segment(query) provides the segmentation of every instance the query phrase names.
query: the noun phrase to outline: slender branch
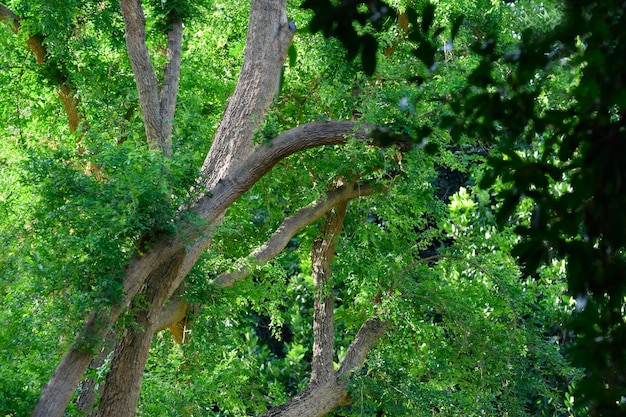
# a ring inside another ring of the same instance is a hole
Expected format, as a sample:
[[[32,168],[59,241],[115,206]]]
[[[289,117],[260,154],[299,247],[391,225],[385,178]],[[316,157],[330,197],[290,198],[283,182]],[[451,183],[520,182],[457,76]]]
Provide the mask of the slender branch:
[[[0,2],[0,21],[6,24],[11,29],[14,34],[18,34],[21,28],[21,19],[11,10]],[[43,45],[40,37],[36,35],[29,35],[26,41],[28,47],[33,53],[38,64],[42,64],[45,60],[47,53]]]
[[[172,152],[172,142],[171,137],[173,121],[179,84],[181,59],[183,23],[179,20],[171,22],[171,27],[168,33],[166,52],[166,64],[164,70],[164,77],[161,88],[160,101],[160,113],[163,131],[162,136],[165,140],[162,146],[163,151],[166,156],[171,156]]]
[[[148,143],[151,147],[163,150],[164,142],[161,131],[161,118],[157,79],[146,43],[145,18],[140,0],[119,0],[125,24],[125,35],[127,52],[133,69]]]
[[[77,131],[79,125],[83,118],[78,111],[78,107],[79,101],[76,97],[75,90],[68,85],[66,76],[62,76],[57,80],[60,88],[58,92],[60,98],[64,106],[70,130],[73,133]],[[30,34],[26,40],[26,44],[33,54],[38,65],[42,65],[45,61],[47,56],[47,51],[42,42],[42,38],[38,35]],[[17,35],[21,28],[21,19],[14,12],[4,5],[0,3],[0,21],[4,23]]]
[[[4,5],[5,4],[0,3],[0,21],[4,23],[16,34],[19,32],[20,26],[20,20],[18,16],[14,12]]]
[[[314,222],[336,205],[348,200],[373,194],[375,190],[370,184],[361,185],[350,184],[340,186],[319,197],[316,201],[307,206],[300,209],[295,213],[284,220],[268,240],[247,256],[237,261],[233,270],[223,272],[214,279],[213,283],[222,286],[230,286],[237,280],[243,279],[249,275],[255,266],[269,261],[281,252],[287,245],[292,237],[304,228]]]
[[[337,244],[337,239],[343,228],[344,220],[348,202],[344,201],[335,206],[333,210],[326,213],[326,221],[322,230],[323,235],[315,240],[311,252],[312,269],[315,291],[313,321],[313,336],[312,365],[310,385],[322,384],[335,379],[333,366],[334,348],[334,296],[332,287],[329,283],[331,272],[330,265],[334,256]]]

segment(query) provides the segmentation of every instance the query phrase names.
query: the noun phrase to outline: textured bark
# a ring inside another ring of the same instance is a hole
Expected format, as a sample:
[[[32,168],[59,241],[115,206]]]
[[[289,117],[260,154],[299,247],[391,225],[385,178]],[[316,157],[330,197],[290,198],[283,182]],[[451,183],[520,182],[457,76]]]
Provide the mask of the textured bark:
[[[152,339],[158,323],[158,318],[167,299],[172,294],[173,290],[167,291],[167,283],[172,281],[177,276],[183,260],[185,256],[184,252],[180,252],[167,263],[148,277],[145,284],[145,290],[141,292],[141,297],[137,297],[133,306],[134,314],[134,323],[125,330],[124,335],[117,343],[106,380],[96,417],[111,417],[134,416],[140,392],[143,372],[148,355]]]
[[[217,182],[191,209],[200,219],[211,220],[218,216],[241,195],[250,188],[279,162],[288,156],[301,151],[319,146],[345,144],[349,138],[354,137],[361,140],[371,139],[370,128],[350,121],[344,122],[314,122],[296,127],[278,136],[274,139],[255,148],[246,160],[228,175]]]
[[[263,414],[262,417],[313,417],[324,416],[338,406],[349,404],[349,397],[343,385],[339,385],[336,381],[329,381],[321,385],[310,385],[297,395],[284,404],[274,408]]]
[[[264,413],[261,417],[319,417],[325,415],[337,407],[349,404],[349,395],[346,390],[350,380],[344,376],[351,371],[358,369],[363,365],[365,357],[390,325],[390,322],[374,317],[366,321],[360,328],[343,361],[339,371],[334,373],[334,378],[329,379],[322,383],[315,384],[311,383],[300,393],[285,403]]]
[[[125,25],[126,46],[135,78],[148,144],[152,147],[160,150],[166,156],[172,156],[172,142],[171,138],[172,126],[180,75],[183,23],[179,20],[173,20],[167,36],[166,57],[166,64],[164,70],[164,77],[160,92],[157,78],[146,43],[145,18],[140,0],[121,0],[120,5],[123,14]]]
[[[230,286],[236,281],[246,278],[252,271],[253,267],[260,265],[272,259],[286,247],[292,237],[306,227],[314,222],[336,205],[345,201],[370,195],[374,192],[374,188],[368,185],[349,184],[351,185],[342,185],[330,191],[311,204],[302,208],[284,220],[268,240],[246,257],[237,261],[232,269],[220,274],[214,279],[213,284],[221,286]]]
[[[357,369],[363,366],[366,356],[375,344],[383,335],[386,330],[391,324],[390,321],[382,320],[376,316],[365,321],[359,330],[354,340],[349,347],[337,373],[338,377]]]
[[[256,267],[274,258],[286,247],[292,237],[314,222],[336,205],[352,199],[368,196],[375,192],[375,188],[367,184],[340,185],[319,198],[311,204],[302,208],[284,220],[266,242],[257,248],[247,256],[236,261],[233,268],[220,274],[211,283],[221,287],[231,286],[235,281],[248,277]],[[169,300],[158,321],[157,332],[168,328],[176,343],[182,343],[185,339],[184,335],[189,323],[187,314],[191,311],[197,311],[201,309],[201,305],[190,306],[184,297],[184,285],[181,285]]]
[[[275,73],[281,68],[293,33],[287,28],[285,2],[253,1],[244,64],[238,85],[230,103],[239,103],[228,107],[211,149],[222,146],[231,145],[226,154],[219,152],[218,162],[211,167],[224,175],[248,155],[253,143],[252,139],[258,123],[271,103],[271,94],[267,94],[268,74]],[[133,416],[138,398],[145,364],[153,335],[160,325],[159,320],[165,303],[172,295],[205,248],[209,245],[212,232],[203,227],[201,231],[194,228],[181,232],[185,239],[184,247],[188,248],[177,253],[176,268],[167,271],[157,270],[154,275],[155,279],[147,279],[139,296],[150,307],[137,309],[135,320],[140,326],[127,329],[124,337],[117,346],[106,382],[98,416]],[[167,88],[177,87],[178,74],[168,65],[165,70],[164,86],[160,102],[155,104],[153,74],[145,42],[145,23],[139,2],[122,0],[121,5],[125,18],[127,33],[127,47],[133,68],[142,105],[142,111],[149,141],[152,128],[158,127],[156,134],[171,133],[171,124],[167,123],[167,112],[173,117],[174,103],[168,101]],[[215,227],[231,201],[213,211],[203,219]],[[203,181],[207,187],[218,182],[218,176],[213,175]],[[176,38],[177,31],[182,33],[182,28],[174,25],[170,31],[170,41]],[[162,146],[162,138],[154,136],[160,149],[167,155],[167,148]],[[174,50],[181,45],[168,42],[168,47]],[[250,117],[259,119],[254,124],[249,123]],[[212,160],[210,151],[206,161]],[[180,61],[180,56],[171,58]],[[275,24],[284,20],[285,24]],[[158,116],[154,110],[159,109]]]
[[[145,18],[140,0],[121,0],[120,4],[125,24],[125,35],[127,52],[133,69],[147,140],[150,146],[164,150],[164,139],[161,132],[162,125],[161,120],[157,78],[152,64],[146,43]]]
[[[135,258],[127,268],[123,286],[124,300],[121,304],[112,306],[110,310],[93,311],[76,340],[67,350],[49,381],[44,387],[38,403],[33,413],[33,417],[61,417],[92,358],[93,352],[99,341],[103,340],[109,328],[127,307],[132,299],[143,285],[147,277],[151,274],[155,274],[182,250],[181,242],[174,240],[164,240],[148,253],[143,256]]]
[[[349,404],[349,395],[346,389],[350,380],[342,375],[361,367],[367,354],[389,326],[389,322],[374,318],[367,320],[361,327],[347,351],[339,370],[335,372],[333,368],[334,348],[334,318],[333,293],[329,281],[331,270],[330,266],[335,252],[338,237],[342,229],[346,208],[346,201],[336,206],[333,212],[328,212],[323,230],[323,236],[315,241],[311,252],[313,276],[316,293],[314,303],[313,332],[314,337],[311,378],[308,385],[303,391],[287,402],[268,411],[263,417],[277,416],[286,417],[312,417],[323,416],[339,406]]]
[[[144,285],[147,277],[152,273],[158,273],[161,267],[182,251],[186,252],[179,273],[174,281],[161,283],[171,295],[208,245],[213,232],[214,224],[231,204],[282,159],[296,152],[316,146],[345,143],[348,137],[353,135],[363,140],[369,139],[369,130],[361,127],[352,122],[317,122],[300,126],[284,133],[268,144],[260,145],[240,167],[214,186],[205,197],[201,198],[191,209],[207,226],[198,227],[198,222],[187,224],[179,221],[179,233],[178,237],[161,240],[143,255],[134,258],[126,269],[124,281],[124,301],[110,310],[94,312],[91,318],[77,339],[101,340],[108,329]],[[51,379],[45,387],[33,416],[49,417],[61,416],[91,359],[89,351],[85,352],[79,343],[75,343],[68,350]],[[100,326],[92,326],[91,321],[100,323]],[[65,376],[60,379],[57,375]]]
[[[131,260],[126,268],[123,286],[125,295],[123,301],[109,310],[94,312],[74,344],[69,348],[48,384],[44,388],[33,416],[58,417],[62,415],[92,356],[94,344],[103,338],[109,328],[138,294],[148,304],[136,304],[135,319],[142,330],[129,329],[117,349],[110,378],[112,391],[103,398],[102,408],[110,401],[121,413],[108,415],[132,415],[141,383],[142,372],[154,332],[160,327],[159,321],[165,302],[174,292],[210,242],[213,233],[225,211],[236,199],[249,189],[280,160],[296,152],[318,146],[341,144],[352,136],[365,141],[370,138],[370,128],[350,122],[324,122],[307,124],[288,131],[268,143],[254,147],[254,134],[273,98],[279,73],[292,35],[286,19],[285,1],[253,0],[244,64],[237,87],[227,106],[223,119],[202,169],[200,182],[208,192],[189,208],[203,223],[178,220],[178,236],[155,239],[151,249]],[[136,78],[147,134],[167,155],[167,147],[158,137],[172,127],[167,114],[173,115],[178,77],[173,68],[167,69],[160,98],[151,64],[146,58],[144,20],[138,0],[121,0],[127,31],[127,47]],[[168,47],[175,49],[182,27],[172,26]],[[173,66],[178,58],[172,54],[170,62]],[[118,401],[117,396],[128,396],[129,397]]]
[[[95,378],[90,377],[84,379],[80,384],[78,388],[78,396],[76,402],[76,408],[85,416],[93,416],[97,395],[100,391],[97,389],[102,387]],[[110,331],[97,357],[93,358],[90,363],[89,368],[95,370],[101,367],[105,362],[108,356],[112,351],[114,346],[110,346],[116,342],[116,335]]]
[[[253,136],[271,103],[277,88],[277,84],[293,34],[286,17],[286,1],[252,0],[243,64],[236,88],[229,101],[210,150],[202,167],[202,182],[206,189],[210,188],[240,165],[250,154],[253,148]]]
[[[323,229],[323,237],[317,238],[313,244],[311,255],[315,296],[314,300],[313,329],[314,339],[312,353],[312,367],[310,381],[310,385],[322,385],[334,380],[333,360],[334,356],[334,299],[332,287],[329,282],[331,271],[330,265],[335,253],[338,238],[342,230],[347,206],[347,202],[342,202],[326,214],[326,219]]]
[[[183,24],[181,20],[176,20],[171,23],[171,27],[168,32],[168,37],[166,49],[166,62],[161,90],[159,103],[160,109],[162,143],[160,145],[165,155],[172,156],[172,141],[171,137],[180,77],[180,70],[182,46],[182,40]]]

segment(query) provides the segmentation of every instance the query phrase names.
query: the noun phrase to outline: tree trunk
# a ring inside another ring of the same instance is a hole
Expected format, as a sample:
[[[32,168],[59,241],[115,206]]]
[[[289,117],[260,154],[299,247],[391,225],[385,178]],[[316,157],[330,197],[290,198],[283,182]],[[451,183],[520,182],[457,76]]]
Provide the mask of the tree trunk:
[[[262,417],[317,417],[326,415],[335,408],[339,406],[348,404],[348,394],[345,389],[344,385],[338,385],[336,380],[330,380],[323,384],[311,384],[295,397],[283,404],[270,410],[262,415]]]
[[[99,392],[101,393],[102,384],[93,377],[90,377],[82,380],[78,388],[78,397],[76,401],[76,408],[85,416],[89,417],[94,416],[96,400]],[[116,336],[113,332],[109,332],[98,356],[92,359],[90,363],[89,368],[95,371],[103,365],[115,346],[110,346],[116,342]]]
[[[370,139],[369,128],[356,126],[353,122],[318,122],[300,126],[282,134],[269,143],[253,147],[253,136],[273,98],[278,78],[293,33],[286,19],[285,1],[253,0],[244,64],[236,90],[229,102],[215,139],[203,166],[199,183],[208,191],[187,209],[204,224],[178,219],[178,236],[167,236],[155,241],[151,249],[131,259],[125,271],[123,286],[125,296],[123,301],[109,310],[93,312],[76,341],[68,350],[49,382],[45,387],[33,415],[39,417],[61,417],[92,357],[92,352],[122,311],[126,309],[137,294],[153,302],[148,309],[145,305],[136,309],[136,320],[144,330],[134,335],[128,335],[118,349],[136,346],[136,354],[115,354],[116,369],[132,371],[132,377],[119,382],[137,387],[141,385],[142,370],[159,315],[166,300],[171,296],[208,245],[214,230],[225,210],[240,196],[249,189],[280,160],[296,152],[318,146],[345,143],[349,137]],[[159,101],[154,99],[151,77],[135,74],[141,97],[149,97],[141,106],[149,112],[153,111],[146,104],[157,102],[162,116],[172,111],[173,105],[162,93]],[[127,33],[127,40],[132,39],[128,51],[132,62],[144,53],[142,46],[135,42],[142,31],[133,29]],[[128,25],[143,21],[133,8],[124,19]],[[136,397],[134,393],[123,411],[133,414]],[[132,68],[138,72],[151,70],[145,65],[137,65],[136,61]],[[122,0],[125,5],[132,8],[137,6],[136,0]],[[127,393],[119,391],[106,396],[110,398]],[[174,91],[177,87],[171,82],[169,92]],[[161,117],[161,129],[168,126]],[[171,70],[170,75],[176,79],[175,71]]]
[[[350,381],[342,375],[362,366],[365,357],[389,325],[389,322],[374,318],[367,320],[362,326],[347,351],[339,371],[335,372],[333,364],[334,354],[334,317],[333,292],[329,282],[331,271],[330,265],[334,256],[338,237],[342,230],[347,205],[347,201],[342,201],[333,210],[326,213],[326,221],[323,227],[323,236],[315,240],[311,253],[312,268],[315,290],[313,326],[314,339],[311,376],[309,384],[303,391],[287,402],[268,411],[262,417],[315,417],[322,416],[339,406],[349,404],[349,395],[346,389]]]
[[[203,168],[205,186],[211,187],[249,156],[253,148],[252,138],[272,99],[278,74],[284,62],[287,49],[293,34],[286,21],[285,2],[261,0],[252,3],[244,64],[236,90],[230,100],[223,119]],[[153,280],[148,280],[139,297],[148,307],[138,308],[134,319],[141,326],[128,328],[122,341],[117,344],[97,415],[110,417],[134,415],[144,369],[152,339],[159,324],[158,319],[165,303],[178,287],[190,269],[210,242],[210,235],[205,234],[194,242],[191,251],[181,252],[180,265]],[[136,77],[141,100],[141,88],[146,91],[147,102],[142,107],[143,116],[156,117],[150,109],[157,104],[150,104],[153,100],[151,75],[143,78]],[[128,45],[129,55],[134,53],[138,56],[135,73],[148,68],[148,73],[154,73],[144,62],[145,44],[133,44]],[[135,1],[131,0],[126,21],[127,31],[136,30],[128,26],[132,24],[144,24]],[[134,35],[127,33],[127,43],[132,38],[135,43],[142,32]],[[214,225],[220,221],[221,215],[213,219]],[[146,122],[146,132],[150,129]]]
[[[146,282],[146,290],[142,292],[142,296],[136,298],[137,305],[133,305],[135,323],[131,324],[124,332],[124,336],[117,342],[109,371],[107,375],[100,403],[96,417],[134,416],[140,392],[143,373],[153,336],[158,324],[158,320],[165,302],[173,291],[167,283],[172,281],[178,276],[185,254],[181,252],[162,268],[159,273],[152,274]]]

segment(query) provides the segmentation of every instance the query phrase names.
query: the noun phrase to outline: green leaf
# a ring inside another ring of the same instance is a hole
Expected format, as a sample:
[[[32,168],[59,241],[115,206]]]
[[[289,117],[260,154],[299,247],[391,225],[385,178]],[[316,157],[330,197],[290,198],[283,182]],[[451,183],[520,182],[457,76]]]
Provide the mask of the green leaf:
[[[291,67],[295,67],[297,62],[297,51],[296,47],[293,43],[289,46],[288,50],[289,66]]]

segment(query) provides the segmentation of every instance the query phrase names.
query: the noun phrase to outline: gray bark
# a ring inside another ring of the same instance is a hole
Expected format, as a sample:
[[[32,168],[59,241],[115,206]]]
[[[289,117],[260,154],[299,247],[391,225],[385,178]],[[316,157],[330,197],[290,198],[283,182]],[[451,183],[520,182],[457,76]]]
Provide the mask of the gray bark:
[[[214,285],[225,286],[231,286],[235,281],[240,280],[248,276],[254,267],[262,264],[272,259],[286,247],[292,237],[307,226],[314,222],[336,205],[345,201],[370,195],[374,192],[374,188],[368,185],[349,184],[351,185],[341,185],[325,194],[309,205],[300,209],[292,215],[286,218],[267,241],[247,256],[237,261],[232,269],[217,276],[213,281]]]
[[[313,276],[316,293],[314,303],[313,329],[314,339],[311,376],[308,386],[300,393],[285,403],[268,411],[262,417],[316,417],[325,415],[337,407],[349,403],[349,394],[346,389],[349,383],[348,373],[362,366],[366,356],[391,323],[375,318],[369,319],[361,327],[347,351],[339,370],[335,372],[333,368],[334,348],[334,317],[333,294],[329,281],[331,270],[330,266],[335,252],[338,237],[342,229],[347,202],[342,202],[335,207],[334,212],[327,212],[322,236],[315,241],[311,252]]]
[[[316,239],[311,252],[312,269],[315,293],[313,319],[313,331],[314,339],[312,353],[312,366],[310,384],[314,386],[326,384],[334,379],[333,359],[334,355],[334,300],[333,289],[329,282],[332,273],[330,265],[334,256],[338,239],[343,228],[344,220],[348,202],[342,202],[326,214],[326,221],[323,228],[323,236]]]
[[[103,405],[117,401],[116,395],[128,395],[119,413],[110,415],[133,415],[147,352],[165,303],[178,287],[193,265],[210,243],[211,237],[225,210],[240,196],[249,189],[278,162],[291,154],[317,146],[341,144],[353,136],[366,141],[369,137],[369,129],[350,122],[311,123],[287,131],[270,142],[255,147],[253,137],[274,95],[277,80],[293,33],[288,27],[285,10],[285,1],[253,0],[244,63],[237,87],[227,106],[223,119],[201,171],[199,182],[207,193],[189,208],[204,225],[178,220],[178,235],[157,239],[150,250],[131,259],[125,271],[123,301],[109,310],[93,312],[75,342],[67,351],[42,393],[33,415],[39,417],[61,417],[91,359],[98,340],[102,340],[110,327],[138,294],[152,301],[149,308],[138,308],[135,318],[143,330],[132,334],[132,328],[120,343],[113,365],[117,370],[111,374],[112,386],[117,386],[117,393],[103,394]],[[126,26],[127,49],[135,75],[148,140],[167,156],[169,135],[175,102],[178,76],[174,68],[166,68],[164,83],[160,95],[145,43],[145,23],[139,0],[120,0]],[[168,48],[178,49],[182,28],[174,24],[169,35]],[[172,53],[167,64],[175,67],[179,57]],[[133,371],[128,378],[120,374],[121,370]]]

